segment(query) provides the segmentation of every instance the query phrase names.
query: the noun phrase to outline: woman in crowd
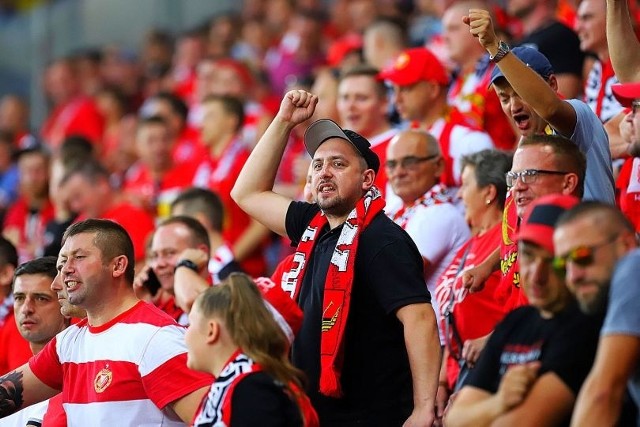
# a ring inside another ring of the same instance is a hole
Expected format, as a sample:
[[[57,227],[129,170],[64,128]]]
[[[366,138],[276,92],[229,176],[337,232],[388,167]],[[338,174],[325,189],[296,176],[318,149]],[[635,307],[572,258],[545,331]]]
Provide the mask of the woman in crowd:
[[[442,365],[438,393],[438,403],[444,406],[450,393],[464,381],[464,376],[476,361],[488,336],[496,325],[505,315],[503,304],[495,293],[500,280],[500,272],[496,271],[485,281],[483,291],[471,294],[462,286],[461,274],[464,270],[482,262],[500,244],[502,216],[507,190],[505,174],[511,169],[511,155],[495,150],[484,150],[479,152],[463,157],[461,178],[462,184],[458,194],[465,206],[466,218],[472,231],[472,236],[458,251],[452,262],[441,276],[436,289],[436,296],[440,310],[440,324],[442,334],[446,339],[445,353]]]
[[[190,325],[185,337],[188,350],[188,368],[211,373],[216,378],[195,416],[193,423],[194,427],[214,425],[251,426],[318,426],[317,416],[301,386],[301,373],[290,364],[287,357],[289,342],[266,306],[260,292],[254,282],[244,273],[232,273],[222,284],[209,288],[198,296],[189,315]]]

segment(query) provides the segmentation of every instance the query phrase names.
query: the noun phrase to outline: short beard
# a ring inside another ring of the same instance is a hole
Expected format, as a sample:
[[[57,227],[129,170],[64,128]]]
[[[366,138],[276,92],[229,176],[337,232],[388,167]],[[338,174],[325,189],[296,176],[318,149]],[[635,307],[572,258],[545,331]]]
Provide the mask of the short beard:
[[[340,197],[337,197],[330,200],[319,201],[317,200],[318,205],[325,215],[334,216],[339,217],[348,214],[352,209],[353,211],[354,206],[346,206],[346,200]]]
[[[580,308],[583,313],[591,315],[605,314],[608,306],[609,298],[609,285],[608,283],[598,287],[598,291],[592,300],[585,301],[578,299],[578,303]]]

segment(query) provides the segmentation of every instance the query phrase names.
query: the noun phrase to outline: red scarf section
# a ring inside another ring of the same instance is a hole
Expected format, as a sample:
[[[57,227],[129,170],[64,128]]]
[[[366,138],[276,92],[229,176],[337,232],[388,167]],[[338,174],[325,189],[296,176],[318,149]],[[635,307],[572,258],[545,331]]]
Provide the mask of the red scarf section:
[[[332,397],[342,397],[343,393],[340,381],[343,359],[344,337],[350,304],[350,300],[354,276],[354,267],[360,233],[384,207],[385,203],[378,189],[374,185],[357,203],[344,224],[329,265],[324,289],[321,332],[320,393]],[[295,262],[288,276],[294,300],[297,301],[298,295],[308,260],[312,252],[320,232],[327,223],[327,217],[320,211],[311,221],[301,239],[294,258],[302,262]]]

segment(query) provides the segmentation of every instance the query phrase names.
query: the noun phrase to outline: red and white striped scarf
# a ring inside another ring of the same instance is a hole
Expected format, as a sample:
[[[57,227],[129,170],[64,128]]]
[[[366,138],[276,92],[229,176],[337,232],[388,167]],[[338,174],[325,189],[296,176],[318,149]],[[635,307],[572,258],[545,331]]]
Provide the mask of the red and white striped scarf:
[[[358,202],[343,225],[328,268],[324,290],[321,329],[321,345],[320,392],[328,397],[341,397],[343,393],[340,380],[343,359],[344,337],[350,304],[350,300],[355,270],[355,261],[361,232],[384,207],[385,203],[378,189],[374,185]],[[327,223],[327,217],[319,211],[307,227],[301,238],[294,256],[291,270],[283,277],[284,287],[291,294],[296,302],[307,264],[321,231]]]

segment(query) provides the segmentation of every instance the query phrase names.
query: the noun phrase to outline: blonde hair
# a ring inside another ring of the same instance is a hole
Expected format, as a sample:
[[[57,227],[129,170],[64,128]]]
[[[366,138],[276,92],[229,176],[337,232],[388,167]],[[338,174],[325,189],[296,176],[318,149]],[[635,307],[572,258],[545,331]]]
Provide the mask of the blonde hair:
[[[219,285],[211,287],[198,296],[194,304],[205,319],[216,317],[221,319],[232,340],[240,347],[243,352],[261,366],[263,370],[285,386],[289,392],[295,394],[295,390],[290,387],[292,383],[302,390],[302,372],[293,366],[288,359],[289,341],[271,313],[266,307],[261,293],[250,277],[242,273],[233,273]]]

